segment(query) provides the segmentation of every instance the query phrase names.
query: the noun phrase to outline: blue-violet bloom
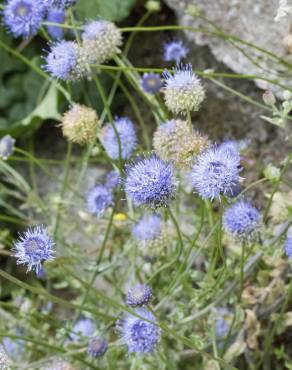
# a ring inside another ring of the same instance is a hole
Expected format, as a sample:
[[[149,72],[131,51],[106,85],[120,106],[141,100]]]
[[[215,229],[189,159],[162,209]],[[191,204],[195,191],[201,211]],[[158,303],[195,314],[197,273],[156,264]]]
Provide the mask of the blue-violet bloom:
[[[43,261],[50,261],[54,259],[54,253],[53,249],[54,243],[48,233],[47,229],[43,225],[27,229],[24,233],[20,235],[19,239],[15,242],[14,247],[14,254],[17,259],[17,264],[26,264],[28,267],[28,272],[34,269],[37,273],[40,269]]]

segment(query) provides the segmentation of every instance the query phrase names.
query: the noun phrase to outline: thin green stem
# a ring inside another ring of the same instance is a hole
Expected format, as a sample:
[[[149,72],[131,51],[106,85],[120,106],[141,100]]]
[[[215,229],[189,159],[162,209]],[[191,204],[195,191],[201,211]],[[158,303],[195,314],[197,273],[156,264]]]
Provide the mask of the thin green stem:
[[[241,246],[241,250],[240,267],[240,283],[239,285],[238,300],[240,304],[241,300],[244,284],[244,271],[245,253],[246,243],[244,242],[242,242]]]

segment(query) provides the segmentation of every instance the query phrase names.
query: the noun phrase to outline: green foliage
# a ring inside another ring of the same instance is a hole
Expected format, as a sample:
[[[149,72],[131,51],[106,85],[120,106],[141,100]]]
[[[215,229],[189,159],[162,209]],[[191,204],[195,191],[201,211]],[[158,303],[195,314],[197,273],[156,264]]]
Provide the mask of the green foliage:
[[[89,0],[91,1],[85,0],[80,0],[77,6],[77,11],[79,15],[82,19],[91,20],[97,17],[108,20],[115,21],[121,21],[129,15],[131,10],[135,3],[135,0]]]

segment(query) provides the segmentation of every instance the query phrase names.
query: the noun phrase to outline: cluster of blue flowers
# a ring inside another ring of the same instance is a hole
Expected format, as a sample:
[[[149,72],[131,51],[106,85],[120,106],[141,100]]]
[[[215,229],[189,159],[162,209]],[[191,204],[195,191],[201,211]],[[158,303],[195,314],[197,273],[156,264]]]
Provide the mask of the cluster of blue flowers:
[[[120,174],[115,170],[108,173],[103,184],[99,184],[90,189],[86,195],[87,208],[90,213],[98,217],[103,216],[108,208],[115,205],[115,191],[122,180],[129,203],[137,207],[150,208],[152,213],[141,217],[132,227],[132,235],[138,243],[153,241],[161,235],[163,224],[162,218],[158,213],[160,208],[169,206],[177,191],[176,171],[170,159],[162,157],[158,150],[154,153],[136,158],[133,162],[128,162],[138,145],[137,134],[133,123],[128,117],[118,117],[111,123],[107,123],[98,133],[99,140],[114,166],[116,161],[125,165],[125,178],[120,181]],[[188,160],[194,193],[207,202],[224,201],[223,226],[225,232],[233,237],[242,241],[250,240],[262,227],[262,214],[247,200],[241,195],[242,171],[240,149],[238,143],[232,140],[225,141],[219,145],[211,144],[207,138],[195,157],[190,145],[186,146],[191,160]],[[113,23],[103,20],[97,20],[84,25],[82,29],[81,42],[63,40],[64,29],[55,25],[48,25],[48,33],[57,41],[51,44],[44,69],[53,77],[68,82],[72,82],[90,74],[92,64],[99,65],[113,57],[118,51],[121,44],[121,33]],[[150,100],[156,98],[147,94],[155,95],[162,91],[164,95],[165,105],[174,116],[190,116],[191,112],[197,112],[205,98],[205,90],[199,77],[194,73],[191,64],[177,64],[173,70],[165,70],[161,77],[158,73],[144,73],[139,82],[139,91]],[[148,306],[153,298],[152,288],[145,284],[137,284],[129,290],[125,300],[129,313],[117,323],[121,343],[126,345],[129,353],[146,354],[153,353],[161,337],[161,329],[153,311]],[[27,37],[35,35],[45,19],[49,22],[61,24],[65,22],[67,8],[75,4],[75,0],[7,0],[4,7],[4,22],[13,35]],[[28,271],[35,270],[40,277],[43,272],[43,263],[55,259],[54,242],[45,226],[36,226],[25,231],[14,244],[14,254],[18,264],[26,264]],[[78,345],[84,341],[88,342],[87,353],[94,358],[104,355],[108,348],[108,343],[102,336],[96,336],[97,327],[93,319],[83,318],[75,323],[69,335],[70,341]],[[188,49],[179,39],[164,45],[164,61],[180,63],[188,55]],[[226,337],[230,328],[229,322],[226,318],[228,310],[218,310],[218,319],[215,324],[215,333],[218,339]],[[193,133],[192,123],[174,118],[159,125],[166,134],[175,131],[175,125],[188,128],[188,137]],[[6,159],[13,151],[14,139],[5,136],[0,142],[0,157]],[[283,248],[287,256],[292,259],[292,238],[288,237]],[[174,144],[167,138],[169,146]]]
[[[147,354],[151,353],[155,350],[156,346],[160,339],[160,335],[161,331],[157,323],[155,316],[145,306],[149,303],[152,298],[152,290],[150,286],[138,284],[138,285],[129,290],[127,297],[127,304],[130,306],[139,306],[133,310],[133,314],[128,314],[122,321],[118,321],[117,328],[121,335],[121,342],[126,345],[127,345],[129,353]]]
[[[34,35],[37,33],[46,17],[49,22],[60,23],[60,24],[64,22],[65,16],[64,10],[69,7],[74,5],[76,1],[68,0],[7,0],[4,5],[3,18],[5,24],[9,31],[16,37],[22,36],[26,38]],[[49,26],[48,31],[55,38],[61,38],[63,35],[62,29],[56,26]]]

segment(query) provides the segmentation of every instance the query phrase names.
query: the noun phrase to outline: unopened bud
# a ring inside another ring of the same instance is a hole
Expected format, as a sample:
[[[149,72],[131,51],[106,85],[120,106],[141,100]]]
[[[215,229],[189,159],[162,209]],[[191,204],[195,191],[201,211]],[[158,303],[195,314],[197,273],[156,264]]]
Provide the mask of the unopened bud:
[[[148,11],[152,12],[156,12],[160,11],[161,7],[161,6],[159,1],[152,0],[148,0],[150,1],[147,1],[145,6]]]
[[[272,91],[268,90],[267,91],[266,90],[262,96],[263,100],[266,105],[273,105],[277,102],[276,101],[274,94],[273,95]]]

